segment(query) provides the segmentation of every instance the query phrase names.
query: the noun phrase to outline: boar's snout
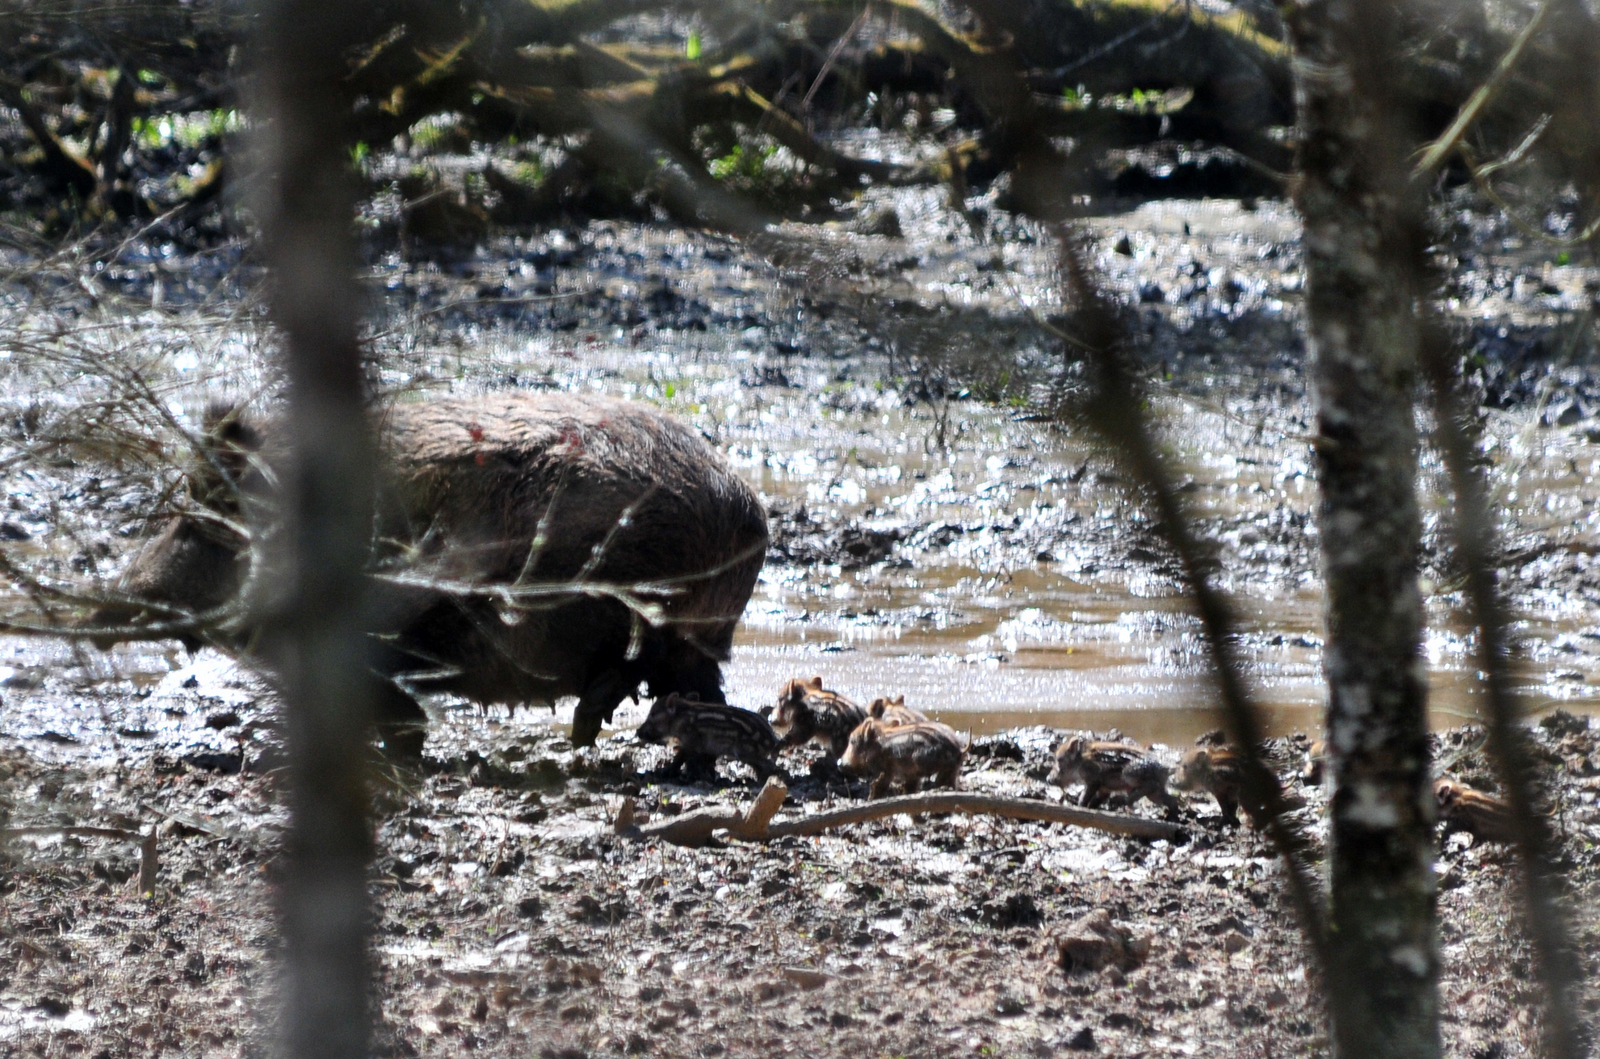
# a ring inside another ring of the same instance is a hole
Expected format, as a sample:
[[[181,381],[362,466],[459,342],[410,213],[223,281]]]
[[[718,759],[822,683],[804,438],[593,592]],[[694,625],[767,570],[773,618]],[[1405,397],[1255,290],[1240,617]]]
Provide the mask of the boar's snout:
[[[220,607],[238,594],[242,582],[245,557],[242,541],[227,528],[187,516],[175,516],[166,529],[137,555],[123,577],[119,591],[122,598],[106,602],[92,613],[83,627],[99,631],[88,638],[102,650],[124,640],[138,638],[137,625],[174,617],[173,610],[197,615]],[[190,651],[195,650],[202,641],[199,629],[177,636]]]

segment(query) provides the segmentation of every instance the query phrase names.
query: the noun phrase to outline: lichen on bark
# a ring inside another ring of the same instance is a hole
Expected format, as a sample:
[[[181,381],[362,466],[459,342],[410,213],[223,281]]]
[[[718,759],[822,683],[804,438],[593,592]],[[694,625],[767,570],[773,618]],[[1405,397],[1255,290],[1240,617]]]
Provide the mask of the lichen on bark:
[[[1316,449],[1321,491],[1319,519],[1326,586],[1328,725],[1333,791],[1328,862],[1329,992],[1335,1055],[1430,1057],[1439,1055],[1435,897],[1431,866],[1432,815],[1427,798],[1426,681],[1420,658],[1422,611],[1417,572],[1420,526],[1416,487],[1418,441],[1414,415],[1423,221],[1421,193],[1408,180],[1412,133],[1386,72],[1397,37],[1394,11],[1370,0],[1308,0],[1287,10],[1296,58],[1301,163],[1296,199],[1305,221],[1308,325],[1318,409]]]

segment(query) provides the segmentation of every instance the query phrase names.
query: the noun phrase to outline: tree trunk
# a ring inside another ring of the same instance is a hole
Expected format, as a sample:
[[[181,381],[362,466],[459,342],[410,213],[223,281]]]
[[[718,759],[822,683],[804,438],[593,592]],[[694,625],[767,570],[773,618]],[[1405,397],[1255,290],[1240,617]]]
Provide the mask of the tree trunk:
[[[345,145],[350,102],[343,91],[343,48],[356,40],[354,23],[365,7],[310,0],[271,0],[263,5],[258,122],[267,174],[257,203],[273,284],[270,306],[284,335],[292,464],[283,484],[284,536],[270,566],[273,597],[264,601],[265,648],[281,678],[289,759],[288,871],[279,897],[284,939],[280,1049],[295,1059],[365,1056],[370,1037],[367,879],[372,843],[365,778],[371,692],[360,625],[371,518],[373,454],[366,432],[356,320],[355,254],[350,236],[355,194]]]
[[[1395,9],[1379,0],[1309,0],[1290,9],[1289,30],[1295,47],[1301,155],[1296,199],[1304,221],[1309,335],[1318,405],[1319,524],[1326,586],[1328,738],[1334,780],[1329,856],[1329,993],[1335,1055],[1351,1058],[1439,1056],[1432,813],[1426,738],[1426,669],[1419,653],[1423,615],[1417,577],[1420,526],[1415,487],[1418,445],[1414,418],[1418,336],[1417,303],[1423,235],[1421,192],[1408,180],[1413,139],[1393,87],[1399,35]]]

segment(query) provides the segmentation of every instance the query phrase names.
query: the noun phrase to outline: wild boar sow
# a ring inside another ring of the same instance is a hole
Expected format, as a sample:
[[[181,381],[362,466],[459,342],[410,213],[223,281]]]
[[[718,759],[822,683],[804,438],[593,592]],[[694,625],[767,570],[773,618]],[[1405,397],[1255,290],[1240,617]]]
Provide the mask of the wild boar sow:
[[[647,406],[591,396],[541,394],[485,396],[393,406],[375,421],[385,456],[373,545],[375,671],[411,687],[451,692],[481,703],[547,703],[565,695],[579,696],[573,741],[590,745],[619,702],[644,684],[655,698],[678,692],[722,703],[720,666],[764,560],[768,537],[765,514],[756,495],[692,429]],[[261,595],[269,565],[216,519],[179,514],[139,554],[122,581],[127,601],[103,609],[94,620],[115,639],[137,636],[140,622],[161,621],[161,606],[203,612]],[[195,500],[254,527],[257,541],[272,538],[269,474],[278,440],[227,420],[213,435],[217,449],[189,477]],[[385,721],[421,718],[420,709],[391,679],[380,686]],[[249,638],[248,618],[236,634]]]

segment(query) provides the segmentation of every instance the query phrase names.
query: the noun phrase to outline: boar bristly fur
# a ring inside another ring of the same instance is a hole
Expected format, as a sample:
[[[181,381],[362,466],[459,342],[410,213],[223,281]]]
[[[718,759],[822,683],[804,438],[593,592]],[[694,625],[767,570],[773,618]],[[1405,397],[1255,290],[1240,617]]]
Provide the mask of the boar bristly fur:
[[[490,395],[391,406],[373,417],[384,457],[371,564],[375,575],[371,609],[378,675],[416,688],[449,692],[480,703],[537,704],[578,695],[572,740],[589,746],[620,701],[646,684],[652,697],[691,692],[707,702],[723,702],[720,667],[764,561],[768,535],[765,514],[755,494],[695,431],[649,406],[588,395],[547,393]],[[243,504],[257,544],[254,548],[213,521],[180,512],[137,558],[123,581],[123,594],[203,613],[240,594],[246,603],[266,591],[271,504]],[[278,464],[282,442],[272,431],[237,488],[216,490],[240,464],[235,454],[251,440],[242,426],[191,476],[222,510],[229,496],[271,499],[269,467]],[[100,627],[138,619],[137,607],[120,604],[95,616]],[[421,717],[413,700],[386,690],[380,697],[388,709]]]

